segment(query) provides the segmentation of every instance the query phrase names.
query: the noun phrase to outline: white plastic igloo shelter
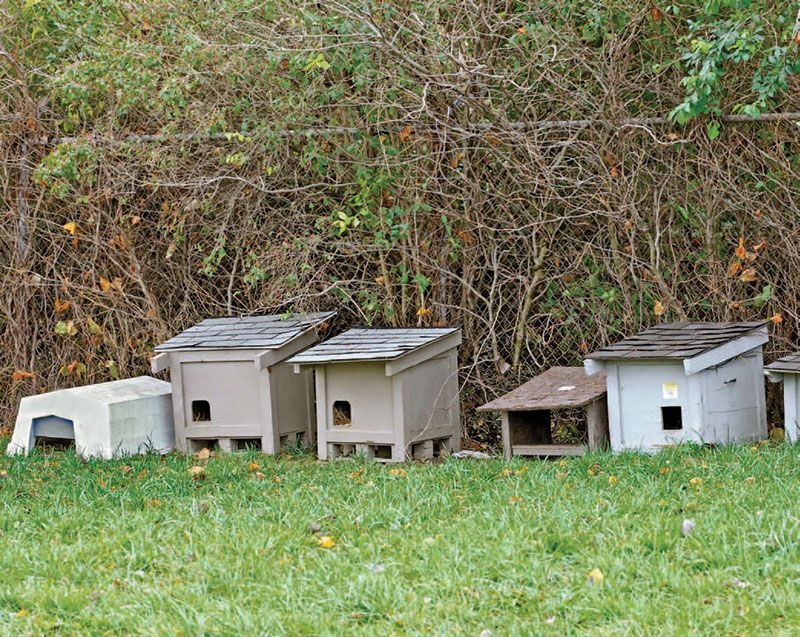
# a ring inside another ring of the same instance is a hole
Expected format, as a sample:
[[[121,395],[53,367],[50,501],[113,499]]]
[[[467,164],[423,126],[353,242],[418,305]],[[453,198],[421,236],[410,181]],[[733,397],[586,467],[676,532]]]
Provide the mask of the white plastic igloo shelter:
[[[150,452],[166,453],[172,450],[174,439],[171,387],[169,383],[147,376],[54,391],[22,398],[12,438],[7,450],[8,455],[28,454],[39,438],[49,440],[74,441],[76,453],[84,458],[95,457],[107,458]]]

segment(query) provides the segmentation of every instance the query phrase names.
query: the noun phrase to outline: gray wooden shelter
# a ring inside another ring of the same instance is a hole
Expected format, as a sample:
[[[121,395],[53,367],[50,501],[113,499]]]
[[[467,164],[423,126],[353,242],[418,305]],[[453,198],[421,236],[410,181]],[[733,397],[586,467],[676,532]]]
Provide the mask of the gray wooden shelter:
[[[510,460],[512,455],[549,457],[553,456],[582,455],[588,447],[591,451],[608,446],[608,422],[606,396],[606,376],[601,372],[589,377],[583,367],[553,367],[506,394],[478,408],[479,412],[499,411],[501,415],[503,448],[505,459]],[[582,407],[585,416],[587,432],[586,444],[553,444],[551,426],[551,412]]]
[[[800,426],[800,378],[800,353],[794,353],[779,359],[765,367],[765,373],[771,382],[783,382],[784,412],[784,430],[786,438],[793,443],[798,440],[798,430]]]
[[[404,461],[407,457],[423,459],[458,449],[460,445],[460,414],[457,349],[461,341],[461,328],[415,328],[399,329],[355,328],[291,357],[288,361],[299,374],[313,367],[316,381],[317,440],[319,459],[337,458],[359,453],[384,461]]]
[[[602,370],[607,373],[609,423],[611,446],[614,450],[626,449],[652,451],[682,442],[724,443],[762,439],[767,435],[762,346],[769,340],[765,322],[703,323],[680,322],[660,324],[589,355],[584,363],[589,374]]]
[[[274,453],[284,444],[309,443],[313,437],[313,379],[310,372],[296,375],[284,359],[316,343],[318,328],[334,315],[334,311],[310,314],[251,316],[207,319],[157,346],[151,364],[154,373],[170,368],[176,444],[180,451],[194,451],[217,442],[223,451],[235,450],[252,444],[266,453]]]

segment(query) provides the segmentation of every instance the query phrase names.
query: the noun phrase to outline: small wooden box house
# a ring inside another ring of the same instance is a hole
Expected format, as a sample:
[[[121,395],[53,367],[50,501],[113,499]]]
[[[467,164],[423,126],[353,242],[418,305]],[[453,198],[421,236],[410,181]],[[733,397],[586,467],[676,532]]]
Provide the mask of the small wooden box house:
[[[546,457],[572,455],[582,455],[588,447],[591,451],[608,446],[608,425],[606,395],[606,377],[602,372],[588,377],[583,367],[553,367],[510,392],[478,408],[479,412],[499,411],[501,415],[503,448],[505,459],[510,460],[513,455]],[[581,408],[586,424],[586,444],[553,444],[551,413],[575,408]]]
[[[784,412],[784,430],[786,438],[793,443],[797,442],[800,425],[800,381],[800,353],[794,353],[779,359],[765,367],[765,373],[771,382],[783,382]]]
[[[339,458],[358,453],[384,461],[403,461],[408,457],[422,459],[458,449],[460,442],[460,414],[457,351],[462,336],[459,328],[425,328],[391,329],[359,328],[350,330],[292,357],[289,361],[298,373],[313,367],[316,381],[317,440],[319,459]]]
[[[684,323],[661,324],[589,355],[584,363],[588,374],[603,370],[607,375],[609,430],[612,449],[653,451],[682,442],[724,443],[762,439],[767,435],[762,346],[768,341],[767,326],[762,322],[711,323]]]
[[[317,329],[336,313],[292,314],[288,318],[276,315],[207,319],[155,348],[156,356],[151,360],[154,373],[169,368],[171,377],[176,446],[181,451],[194,451],[217,442],[224,452],[252,445],[267,453],[275,453],[282,444],[309,443],[313,435],[313,380],[310,372],[295,376],[285,359],[318,341]]]

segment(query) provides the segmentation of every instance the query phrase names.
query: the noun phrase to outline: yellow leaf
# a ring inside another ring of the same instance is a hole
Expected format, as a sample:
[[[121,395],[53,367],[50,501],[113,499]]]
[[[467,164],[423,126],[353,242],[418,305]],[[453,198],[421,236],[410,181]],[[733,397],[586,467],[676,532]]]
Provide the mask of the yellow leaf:
[[[99,284],[102,291],[105,292],[109,291],[111,288],[111,282],[107,279],[106,278],[101,276],[99,280]]]
[[[509,502],[511,504],[515,504],[521,502],[522,498],[520,496],[514,495],[510,497]]]
[[[604,576],[601,570],[597,568],[593,568],[587,575],[588,582],[592,585],[601,585],[604,581]]]
[[[608,483],[611,485],[613,485],[617,483],[618,482],[618,478],[616,476],[612,475],[611,474],[608,478]]]
[[[30,614],[28,610],[24,608],[22,608],[16,613],[16,617],[23,617]]]
[[[258,464],[254,462],[252,462],[247,465],[247,470],[252,472],[256,471],[260,468]]]
[[[744,237],[740,236],[739,238],[738,245],[735,252],[736,256],[740,259],[745,259],[747,254],[744,242]]]
[[[399,133],[398,137],[399,137],[400,141],[404,142],[408,140],[412,133],[413,129],[411,125],[406,125]]]
[[[394,468],[389,471],[389,475],[394,476],[403,477],[407,477],[407,473],[404,469],[398,468]]]
[[[329,549],[335,546],[335,542],[333,537],[327,536],[322,536],[316,539],[320,547],[325,549]]]
[[[665,308],[661,301],[657,300],[654,304],[654,314],[658,317],[663,315],[665,311]]]
[[[776,313],[771,319],[771,320],[774,325],[778,325],[782,323],[784,320],[781,313]]]
[[[418,309],[416,314],[418,315],[416,316],[425,316],[432,313],[432,310],[423,306]]]
[[[741,282],[753,282],[757,280],[757,275],[755,269],[751,268],[746,268],[748,269],[743,270],[739,278]]]
[[[731,261],[727,271],[727,276],[730,278],[736,276],[741,269],[741,263],[738,261]]]
[[[701,478],[697,477],[693,477],[689,482],[690,485],[697,488],[697,487],[701,486],[703,482]]]
[[[34,378],[34,373],[28,371],[20,370],[15,370],[12,375],[12,380],[16,382],[26,379]]]
[[[77,230],[77,226],[76,222],[71,221],[66,223],[62,226],[70,235],[75,236]]]
[[[54,306],[56,313],[62,313],[67,311],[71,306],[70,301],[62,300],[56,298]]]

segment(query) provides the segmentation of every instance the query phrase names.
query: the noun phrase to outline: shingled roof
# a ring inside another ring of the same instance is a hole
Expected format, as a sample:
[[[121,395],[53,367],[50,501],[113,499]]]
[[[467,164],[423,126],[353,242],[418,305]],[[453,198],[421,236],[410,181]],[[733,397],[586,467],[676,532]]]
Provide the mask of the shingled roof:
[[[707,352],[761,328],[766,324],[763,320],[752,322],[676,322],[659,324],[633,336],[589,354],[586,359],[597,360],[662,359],[688,359]]]
[[[770,364],[765,366],[765,370],[769,372],[779,372],[800,373],[800,353],[793,353],[777,360]]]
[[[321,364],[335,362],[362,361],[378,361],[393,360],[431,343],[460,331],[458,327],[446,328],[354,328],[310,348],[290,358],[287,362],[293,364]]]
[[[207,319],[188,329],[156,347],[154,351],[159,352],[189,349],[227,349],[231,348],[250,349],[278,349],[300,335],[334,316],[336,312],[322,312],[307,314],[271,315],[217,318]]]
[[[509,411],[552,410],[585,406],[607,393],[605,373],[598,373],[589,377],[583,367],[552,367],[508,393],[478,408],[477,411]]]

